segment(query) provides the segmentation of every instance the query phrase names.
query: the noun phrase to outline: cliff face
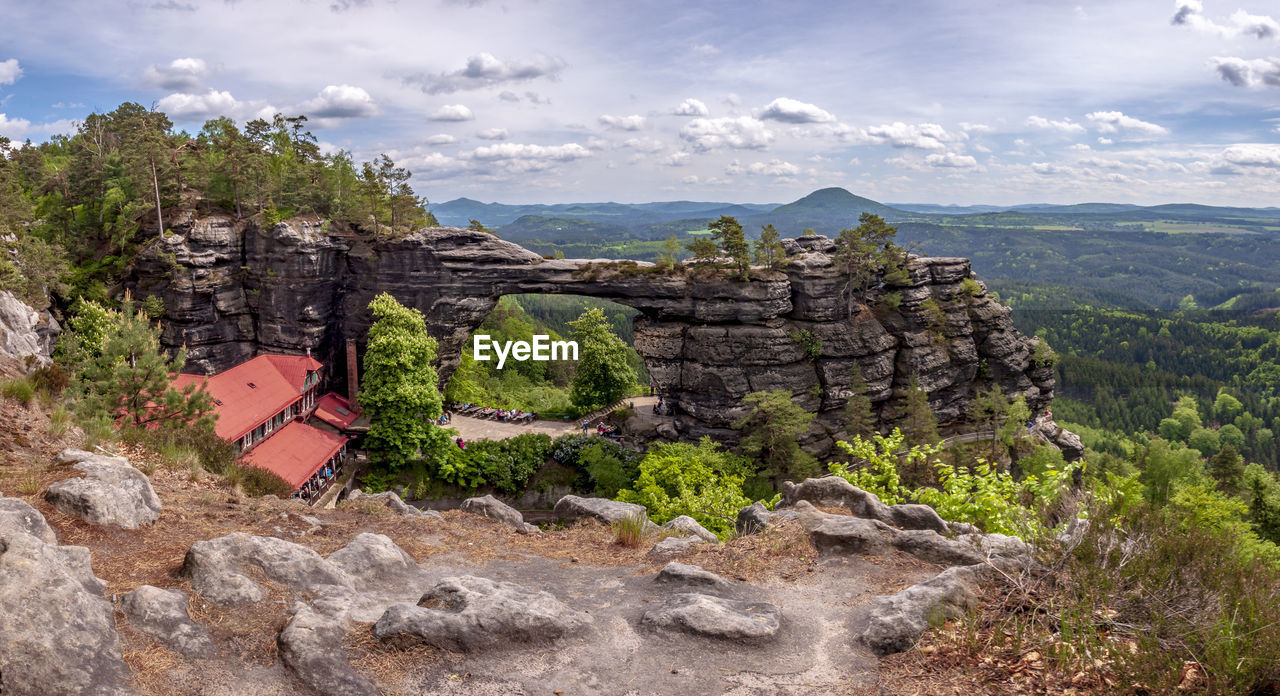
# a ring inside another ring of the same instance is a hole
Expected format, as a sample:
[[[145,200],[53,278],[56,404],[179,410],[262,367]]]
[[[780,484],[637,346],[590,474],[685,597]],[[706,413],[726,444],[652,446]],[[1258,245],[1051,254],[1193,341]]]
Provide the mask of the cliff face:
[[[651,272],[646,264],[564,259],[550,260],[486,233],[439,227],[396,239],[368,239],[325,235],[321,221],[295,221],[264,230],[223,217],[181,220],[171,235],[154,243],[135,267],[136,295],[161,295],[166,305],[165,344],[189,347],[188,370],[218,372],[262,351],[300,352],[309,349],[343,376],[344,356],[339,348],[348,337],[362,342],[370,322],[367,303],[384,290],[425,314],[430,332],[440,343],[440,376],[445,380],[456,365],[467,338],[506,293],[579,294],[607,299],[640,309],[635,325],[636,346],[657,385],[677,405],[679,431],[690,438],[708,433],[732,442],[738,436],[729,426],[745,414],[739,401],[754,390],[788,389],[796,402],[819,415],[806,443],[819,452],[843,435],[843,411],[855,363],[860,367],[881,420],[893,420],[893,402],[915,373],[941,423],[960,421],[974,395],[997,383],[1010,397],[1023,393],[1034,410],[1045,407],[1053,396],[1053,368],[1032,364],[1033,342],[1013,329],[1009,309],[990,300],[981,284],[962,284],[973,276],[966,258],[918,258],[909,262],[909,282],[877,288],[851,312],[839,293],[840,275],[832,263],[833,241],[819,236],[787,241],[791,263],[784,272],[754,271],[750,282],[688,273],[677,276]],[[887,293],[900,293],[902,302],[892,311],[876,300]]]

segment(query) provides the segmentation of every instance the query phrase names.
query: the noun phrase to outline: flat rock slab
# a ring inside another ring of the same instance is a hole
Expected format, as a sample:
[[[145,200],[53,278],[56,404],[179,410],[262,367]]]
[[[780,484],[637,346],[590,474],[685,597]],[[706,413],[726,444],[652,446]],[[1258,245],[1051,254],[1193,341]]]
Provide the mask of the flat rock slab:
[[[104,584],[93,575],[87,548],[56,546],[24,531],[0,529],[0,694],[20,696],[121,696],[134,693],[126,685],[131,676],[123,659],[112,604],[102,597]]]
[[[692,518],[686,515],[682,515],[673,519],[662,525],[662,529],[680,533],[684,535],[693,535],[704,541],[712,543],[716,543],[720,540],[716,535],[705,528]]]
[[[214,647],[208,629],[191,619],[188,610],[188,596],[179,590],[168,590],[144,585],[121,597],[120,605],[131,624],[164,646],[190,657],[199,658],[212,656]]]
[[[666,565],[657,575],[654,579],[655,583],[691,588],[726,590],[734,588],[734,584],[728,580],[697,565],[672,562]]]
[[[81,518],[91,524],[133,529],[154,523],[161,513],[161,502],[146,476],[121,458],[100,456],[75,450],[62,452],[59,457],[81,457],[74,468],[85,473],[85,477],[64,480],[51,485],[45,496],[47,501],[66,514]]]
[[[336,620],[315,612],[301,602],[293,608],[294,614],[276,641],[282,663],[304,683],[323,696],[375,696],[381,692],[374,683],[354,670],[342,646],[347,630]]]
[[[29,534],[48,544],[57,545],[56,534],[41,514],[27,503],[20,499],[0,496],[0,537],[7,532],[20,532]]]
[[[862,610],[862,616],[854,622],[861,627],[857,631],[857,639],[880,655],[902,652],[912,647],[929,627],[959,616],[977,604],[978,583],[989,570],[985,565],[951,567],[930,580],[912,586],[894,595],[877,598],[870,607]]]
[[[820,512],[806,501],[800,501],[796,507],[812,541],[820,554],[859,555],[883,555],[896,549],[926,561],[949,565],[968,565],[982,562],[983,556],[973,544],[949,539],[931,530],[900,530],[878,520],[842,515],[832,515]]]
[[[539,645],[581,631],[593,623],[591,615],[571,609],[549,593],[530,589],[514,583],[494,581],[474,576],[444,578],[419,601],[442,607],[432,608],[403,603],[392,605],[372,628],[374,637],[385,638],[406,635],[415,636],[427,643],[444,649],[467,652],[507,645]]]
[[[695,536],[690,536],[682,538],[674,537],[669,537],[660,541],[650,550],[649,554],[658,557],[668,557],[677,555],[691,551],[701,544],[706,543],[701,539]]]
[[[518,510],[504,503],[491,495],[485,495],[464,500],[459,509],[469,513],[490,518],[508,525],[514,528],[521,533],[527,533],[538,531],[535,525],[527,524]]]
[[[618,522],[632,515],[642,515],[646,520],[646,526],[657,526],[647,521],[647,509],[640,505],[612,500],[605,498],[583,497],[569,495],[560,499],[556,504],[553,513],[558,520],[571,521],[582,518],[592,518],[607,524]]]
[[[191,579],[192,587],[209,601],[225,606],[231,606],[261,601],[266,595],[265,590],[245,574],[251,566],[260,569],[267,578],[297,591],[331,593],[335,590],[346,590],[347,594],[353,590],[351,580],[339,567],[323,558],[312,549],[272,537],[254,536],[238,532],[229,535],[192,544],[185,557],[181,573]]]
[[[697,593],[678,593],[666,599],[660,607],[646,611],[641,620],[642,625],[655,629],[670,629],[701,636],[734,641],[753,642],[767,641],[775,637],[780,627],[780,613],[774,605],[762,602],[749,602],[723,598]]]
[[[784,482],[781,505],[795,506],[802,501],[828,507],[845,507],[854,516],[877,520],[902,529],[917,530],[930,530],[940,533],[947,533],[950,527],[931,506],[915,504],[886,505],[874,494],[856,487],[843,478],[836,476],[828,476],[820,478],[810,478],[800,483]]]

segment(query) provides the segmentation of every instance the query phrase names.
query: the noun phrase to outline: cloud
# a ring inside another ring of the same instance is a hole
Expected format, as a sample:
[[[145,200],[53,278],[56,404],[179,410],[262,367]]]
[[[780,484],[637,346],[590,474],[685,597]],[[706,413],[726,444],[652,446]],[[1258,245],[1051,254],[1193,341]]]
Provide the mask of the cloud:
[[[174,93],[159,100],[156,105],[159,110],[173,117],[195,120],[202,120],[220,116],[238,116],[250,106],[235,99],[230,92],[210,89],[202,94]]]
[[[1078,143],[1072,145],[1067,148],[1068,150],[1079,151],[1090,151],[1092,148],[1087,144],[1082,143]]]
[[[659,140],[652,138],[631,138],[624,141],[623,145],[638,152],[649,154],[657,153],[665,149],[664,144]]]
[[[753,118],[744,117],[708,118],[697,118],[691,121],[681,129],[679,135],[696,150],[702,152],[723,148],[742,149],[765,149],[776,136],[761,122]]]
[[[815,105],[784,97],[775,99],[763,108],[758,117],[762,120],[773,120],[788,123],[826,123],[836,121],[835,116]]]
[[[966,132],[977,133],[988,133],[993,132],[994,129],[989,125],[978,123],[961,122],[959,125],[962,130]]]
[[[754,162],[744,166],[737,160],[732,161],[725,169],[725,175],[735,175],[744,174],[783,177],[796,176],[801,172],[800,168],[793,164],[779,159],[774,159],[767,162]]]
[[[179,58],[170,62],[167,66],[153,65],[148,66],[144,72],[142,83],[146,86],[181,92],[194,92],[203,88],[203,79],[212,73],[205,61],[199,58]]]
[[[927,155],[925,159],[926,164],[934,167],[955,168],[973,168],[977,167],[977,162],[974,157],[951,152],[948,152],[940,154],[936,153]]]
[[[1098,137],[1097,142],[1102,145],[1110,145],[1114,142],[1112,139],[1103,137]]]
[[[681,151],[680,152],[676,152],[665,158],[661,163],[670,167],[681,167],[687,165],[691,158],[691,154],[687,152]]]
[[[486,140],[506,140],[509,136],[509,132],[504,128],[491,128],[476,132],[476,137]]]
[[[35,124],[25,118],[15,118],[11,119],[4,113],[0,113],[0,135],[9,138],[16,143],[29,136],[45,136],[53,134],[70,134],[76,130],[76,122],[69,119],[63,119],[51,122]]]
[[[1211,63],[1222,79],[1237,87],[1248,87],[1263,86],[1280,87],[1280,58],[1263,58],[1250,60],[1234,57],[1213,57]]]
[[[431,75],[423,74],[412,75],[404,79],[406,83],[418,85],[422,91],[428,94],[445,94],[543,78],[555,79],[566,65],[562,59],[540,55],[528,62],[504,61],[486,52],[470,57],[464,67],[458,70]]]
[[[901,122],[867,128],[863,133],[864,139],[877,143],[888,144],[894,147],[933,150],[946,150],[946,143],[964,140],[966,135],[949,133],[940,125],[931,123],[917,124],[908,124]]]
[[[506,101],[516,103],[520,102],[520,97],[514,92],[509,90],[501,91],[498,96],[502,101]]]
[[[484,164],[495,165],[511,173],[535,172],[551,168],[557,164],[583,159],[591,156],[590,150],[576,143],[550,146],[510,143],[501,143],[493,145],[479,147],[461,157]]]
[[[713,45],[703,43],[705,44],[694,44],[690,49],[696,54],[706,56],[714,55],[719,53],[719,49]]]
[[[456,122],[474,120],[475,118],[474,114],[467,106],[460,104],[455,104],[451,105],[446,105],[441,107],[428,117],[429,120],[436,121]]]
[[[709,115],[709,110],[705,103],[695,98],[688,98],[675,108],[672,113],[679,116],[705,117]]]
[[[1267,39],[1280,38],[1280,23],[1270,16],[1250,14],[1242,9],[1236,10],[1229,18],[1229,24],[1223,24],[1207,18],[1203,12],[1203,4],[1198,0],[1178,0],[1175,4],[1175,13],[1170,22],[1176,26],[1186,26],[1200,32],[1228,39],[1232,39],[1244,36],[1251,36],[1258,39]]]
[[[1275,169],[1280,169],[1280,144],[1269,144],[1254,143],[1250,144],[1237,144],[1225,148],[1221,154],[1221,158],[1227,163],[1240,167],[1255,167]]]
[[[1164,135],[1170,133],[1167,129],[1159,125],[1128,116],[1118,111],[1096,111],[1086,115],[1087,119],[1095,124],[1098,130],[1104,133],[1114,133],[1127,132],[1140,134],[1146,136]]]
[[[377,115],[378,109],[372,98],[363,88],[344,84],[327,86],[320,91],[316,97],[295,107],[298,111],[321,121],[371,117]]]
[[[600,124],[615,130],[632,131],[637,131],[643,129],[645,122],[645,117],[638,115],[623,116],[601,115],[598,120]]]
[[[1035,115],[1031,115],[1027,120],[1027,125],[1046,130],[1055,130],[1064,133],[1081,133],[1085,131],[1084,125],[1072,122],[1069,118],[1062,120],[1051,120]]]
[[[24,74],[17,59],[11,58],[0,62],[0,85],[5,85],[14,84]]]
[[[452,144],[457,142],[457,140],[454,136],[446,134],[436,134],[426,138],[425,142],[430,145],[439,145]]]

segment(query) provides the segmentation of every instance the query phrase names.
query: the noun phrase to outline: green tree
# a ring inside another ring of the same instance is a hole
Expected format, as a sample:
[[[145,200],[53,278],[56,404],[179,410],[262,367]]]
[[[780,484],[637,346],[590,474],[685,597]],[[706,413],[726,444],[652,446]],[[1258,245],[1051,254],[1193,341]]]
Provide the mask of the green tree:
[[[978,393],[970,406],[970,415],[976,425],[983,428],[988,428],[992,431],[991,438],[991,453],[994,458],[997,454],[998,447],[1001,438],[1000,427],[1007,419],[1010,403],[999,385],[994,384],[985,392]],[[1020,427],[1021,423],[1016,424]]]
[[[571,338],[577,342],[579,347],[579,360],[570,388],[570,401],[584,413],[610,405],[625,396],[635,386],[636,376],[627,358],[626,344],[613,332],[602,310],[593,307],[585,311],[576,320],[569,322]]]
[[[744,455],[761,464],[762,473],[769,478],[775,491],[779,490],[782,481],[806,477],[816,472],[816,462],[812,456],[802,450],[798,438],[806,433],[815,416],[793,402],[789,391],[785,390],[753,392],[742,398],[742,405],[754,408],[749,415],[732,425],[745,433],[738,447]]]
[[[669,271],[673,271],[678,260],[677,256],[680,248],[678,240],[675,235],[670,235],[663,241],[663,250],[660,256],[661,264]]]
[[[900,426],[908,444],[913,445],[930,445],[940,441],[936,418],[929,404],[927,392],[919,384],[917,376],[913,374],[906,389],[902,393],[898,406]],[[912,475],[922,475],[923,472],[912,471]]]
[[[1234,496],[1242,492],[1245,466],[1242,458],[1232,444],[1226,443],[1209,461],[1209,473],[1217,482],[1220,489],[1228,495]]]
[[[396,470],[415,458],[438,461],[450,445],[448,433],[434,423],[442,413],[442,400],[433,363],[436,357],[437,342],[428,335],[423,315],[416,309],[404,307],[389,294],[383,292],[368,305],[375,320],[369,331],[359,398],[360,405],[369,412],[370,424],[365,446],[374,462]]]
[[[834,260],[843,277],[842,293],[847,303],[847,311],[851,314],[857,299],[865,294],[878,272],[896,270],[903,259],[903,251],[893,243],[897,228],[887,224],[879,216],[864,212],[859,219],[859,227],[843,229],[836,240],[836,249]]]
[[[136,427],[148,427],[195,424],[201,427],[213,427],[213,403],[209,393],[193,383],[180,390],[171,388],[173,376],[180,372],[185,362],[185,350],[180,350],[173,359],[166,358],[160,348],[160,331],[141,310],[135,311],[131,300],[127,298],[120,312],[99,312],[100,307],[88,309],[95,319],[78,324],[89,328],[89,334],[73,341],[84,360],[76,365],[73,392],[82,415],[87,418],[105,417]],[[104,314],[114,320],[99,336],[97,320]]]
[[[1160,438],[1155,438],[1147,445],[1139,449],[1136,458],[1136,464],[1140,470],[1140,479],[1146,487],[1148,499],[1156,505],[1163,505],[1173,493],[1177,483],[1186,482],[1193,482],[1203,478],[1203,467],[1199,453],[1192,449],[1172,444]]]
[[[686,245],[686,249],[690,251],[696,263],[697,262],[707,262],[717,257],[720,252],[719,248],[713,240],[703,236],[697,236]]]
[[[778,233],[772,224],[762,226],[760,237],[754,243],[755,263],[771,269],[776,269],[784,265],[786,260],[786,254]]]
[[[1190,434],[1190,431],[1185,422],[1171,417],[1161,420],[1157,427],[1157,431],[1162,438],[1171,441],[1185,442]]]
[[[1243,405],[1239,400],[1225,391],[1220,391],[1213,405],[1213,415],[1221,423],[1229,423],[1238,415],[1243,411]]]
[[[1195,450],[1199,451],[1201,455],[1206,457],[1220,449],[1221,445],[1221,439],[1218,431],[1208,429],[1201,427],[1191,432],[1187,440],[1188,446]]]
[[[850,387],[850,395],[846,403],[845,410],[846,429],[851,437],[859,437],[869,440],[874,434],[878,433],[878,424],[873,409],[872,403],[868,393],[868,387],[859,365],[855,363],[853,369]]]
[[[725,541],[733,535],[737,511],[751,503],[742,490],[748,466],[745,461],[723,450],[707,436],[696,446],[686,443],[665,443],[653,447],[640,462],[636,479],[631,488],[618,491],[618,500],[644,505],[654,523],[664,523],[680,515],[687,515]]]
[[[750,264],[750,247],[746,241],[742,227],[735,218],[728,216],[723,216],[708,225],[725,256],[729,257],[742,280],[747,280]]]

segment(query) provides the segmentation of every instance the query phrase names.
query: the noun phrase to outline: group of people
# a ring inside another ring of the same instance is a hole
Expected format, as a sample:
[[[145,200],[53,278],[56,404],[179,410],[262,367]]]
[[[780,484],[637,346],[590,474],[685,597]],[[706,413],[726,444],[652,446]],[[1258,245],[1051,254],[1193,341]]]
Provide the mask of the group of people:
[[[449,405],[449,410],[466,416],[497,420],[507,423],[527,424],[537,419],[537,412],[528,412],[518,409],[506,409],[496,408],[470,403],[454,402]]]
[[[329,483],[336,477],[339,471],[329,464],[315,472],[302,486],[293,493],[292,497],[310,504],[317,498],[325,492]]]
[[[601,420],[596,425],[596,434],[599,436],[614,438],[620,437],[620,427]],[[589,433],[590,428],[590,420],[582,420],[581,425],[582,431],[584,435]]]
[[[659,395],[659,401],[653,405],[653,413],[656,415],[672,415],[670,404],[665,401],[665,397],[663,395]]]

